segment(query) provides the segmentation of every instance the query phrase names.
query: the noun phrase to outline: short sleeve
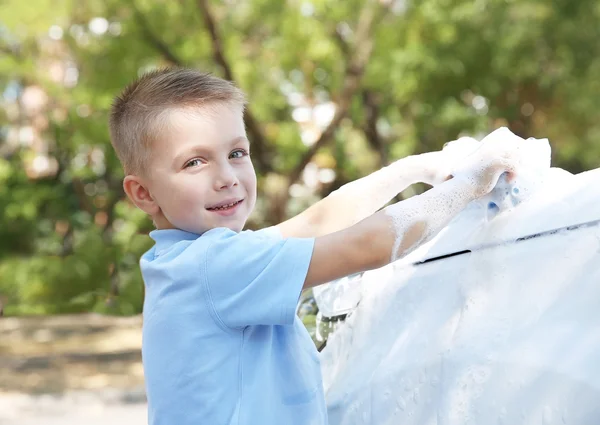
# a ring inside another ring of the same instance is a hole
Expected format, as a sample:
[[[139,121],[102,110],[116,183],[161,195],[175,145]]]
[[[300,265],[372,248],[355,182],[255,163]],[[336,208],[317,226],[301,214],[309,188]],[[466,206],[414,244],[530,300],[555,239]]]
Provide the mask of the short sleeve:
[[[227,229],[217,229],[210,231],[219,233],[212,235],[213,240],[207,250],[205,266],[206,277],[205,281],[207,297],[218,320],[227,327],[236,328],[252,325],[288,325],[293,323],[297,304],[308,270],[314,246],[314,238],[282,238],[277,229],[270,228],[256,232],[248,231],[237,233]]]

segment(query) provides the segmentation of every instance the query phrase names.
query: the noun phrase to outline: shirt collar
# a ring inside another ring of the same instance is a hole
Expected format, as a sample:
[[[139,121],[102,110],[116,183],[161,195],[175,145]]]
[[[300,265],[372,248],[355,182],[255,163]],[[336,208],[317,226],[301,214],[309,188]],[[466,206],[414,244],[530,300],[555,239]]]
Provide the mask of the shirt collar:
[[[178,229],[163,229],[159,230],[154,230],[149,233],[149,235],[155,242],[155,251],[156,255],[159,255],[176,243],[185,240],[193,240],[197,239],[200,235]]]

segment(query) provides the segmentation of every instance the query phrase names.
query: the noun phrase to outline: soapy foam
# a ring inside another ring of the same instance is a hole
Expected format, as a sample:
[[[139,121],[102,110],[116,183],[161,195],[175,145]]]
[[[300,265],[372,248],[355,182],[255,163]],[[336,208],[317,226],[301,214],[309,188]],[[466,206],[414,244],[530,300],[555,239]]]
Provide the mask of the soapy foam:
[[[357,222],[377,211],[406,188],[424,176],[424,170],[414,172],[414,168],[430,168],[438,167],[443,169],[440,173],[448,175],[455,171],[451,168],[446,168],[450,164],[459,163],[483,145],[474,139],[466,137],[447,143],[440,155],[435,156],[438,162],[434,164],[427,164],[423,163],[415,164],[414,160],[423,161],[413,157],[413,161],[407,158],[401,159],[367,176],[344,185],[330,195],[362,200],[350,211],[341,211],[340,214],[353,217],[352,221]]]
[[[385,208],[385,213],[391,218],[395,239],[391,254],[391,263],[401,256],[405,255],[433,236],[469,203],[473,198],[471,194],[473,190],[472,186],[458,179],[453,179],[419,196],[413,197]]]
[[[454,178],[419,196],[409,199],[386,208],[385,212],[391,217],[396,237],[392,250],[391,261],[395,261],[398,257],[408,253],[433,236],[473,200],[473,190],[486,194],[476,201],[486,205],[486,219],[492,218],[499,212],[513,207],[529,196],[529,192],[544,179],[540,177],[549,166],[549,145],[547,140],[535,140],[525,141],[504,127],[493,132],[479,143],[475,143],[472,139],[460,140],[446,146],[450,153],[460,159],[452,174]],[[528,184],[517,184],[516,178],[509,179],[509,174],[505,169],[515,174]]]
[[[563,170],[550,168],[550,146],[547,139],[531,139],[524,140],[513,134],[507,128],[500,128],[489,135],[480,142],[467,136],[445,144],[442,155],[429,156],[435,163],[420,165],[431,168],[440,167],[440,176],[455,174],[458,179],[468,177],[477,172],[477,166],[481,166],[481,158],[485,152],[498,151],[510,152],[512,161],[517,169],[516,177],[507,183],[505,176],[500,178],[495,188],[487,195],[467,205],[468,213],[461,216],[470,224],[464,227],[455,226],[441,231],[452,245],[443,252],[438,252],[445,246],[439,243],[432,248],[442,255],[454,251],[458,241],[465,240],[464,235],[484,235],[491,240],[499,238],[502,232],[498,231],[485,232],[481,228],[485,221],[493,220],[497,223],[502,223],[503,214],[508,213],[518,206],[521,211],[526,210],[528,201],[539,193],[538,199],[533,201],[539,203],[552,198],[544,194],[544,188],[552,188],[569,185],[571,174]],[[401,160],[367,177],[342,187],[347,195],[364,200],[355,212],[341,212],[345,214],[357,212],[357,220],[378,209],[380,205],[395,195],[394,191],[407,184],[404,161]],[[360,298],[360,292],[355,280],[344,279],[333,284],[320,285],[312,290],[322,310],[346,312],[355,306]],[[412,250],[423,251],[416,245],[402,253],[398,252],[406,230],[412,223],[416,211],[406,208],[409,204],[386,211],[392,216],[392,224],[396,237],[390,260],[395,261],[402,255],[409,255]],[[518,223],[510,223],[507,227],[514,230],[518,238]],[[426,242],[430,235],[417,242]],[[377,190],[367,190],[374,186]],[[480,149],[479,156],[474,155]]]
[[[413,267],[408,266],[416,260],[497,240],[509,240],[527,234],[600,218],[600,169],[575,176],[561,170],[545,169],[544,178],[529,186],[518,179],[516,185],[533,187],[519,203],[502,198],[502,190],[495,194],[507,208],[488,222],[485,205],[473,202],[439,234],[395,263],[363,275],[359,305],[329,338],[327,348],[320,354],[331,425],[372,424],[436,424],[440,425],[499,424],[560,424],[595,425],[600,417],[600,365],[597,360],[600,353],[600,316],[597,306],[600,276],[600,227],[586,228]],[[398,226],[405,228],[408,221],[400,214]]]

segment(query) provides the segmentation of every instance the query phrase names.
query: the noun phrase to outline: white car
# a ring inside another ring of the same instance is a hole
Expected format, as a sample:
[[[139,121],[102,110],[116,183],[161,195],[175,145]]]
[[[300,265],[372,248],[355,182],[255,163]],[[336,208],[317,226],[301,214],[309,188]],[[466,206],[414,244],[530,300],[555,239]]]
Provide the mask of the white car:
[[[403,259],[389,266],[316,288],[314,294],[321,316],[338,321],[336,329],[327,338],[321,357],[330,424],[418,425],[557,424],[600,425],[600,169],[575,175],[553,168],[548,180],[530,200],[487,221],[479,205],[468,208],[435,238]]]

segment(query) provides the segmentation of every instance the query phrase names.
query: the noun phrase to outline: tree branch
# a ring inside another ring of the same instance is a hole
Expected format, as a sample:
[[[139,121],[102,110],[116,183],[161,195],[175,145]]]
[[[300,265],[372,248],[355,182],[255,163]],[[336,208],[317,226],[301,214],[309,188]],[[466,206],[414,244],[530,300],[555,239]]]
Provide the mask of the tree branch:
[[[135,19],[140,27],[146,39],[152,47],[160,53],[164,59],[168,61],[171,65],[180,66],[184,66],[184,62],[170,49],[168,45],[157,36],[152,29],[146,17],[135,4],[135,0],[128,0],[134,12]]]
[[[212,45],[212,51],[214,60],[222,70],[225,79],[235,83],[231,67],[224,54],[222,40],[219,34],[216,26],[214,17],[210,10],[207,0],[197,0],[197,5],[199,9],[210,37]],[[252,143],[253,157],[256,159],[255,164],[259,172],[264,173],[272,170],[270,154],[268,151],[267,142],[259,123],[248,107],[245,114],[245,123]]]
[[[22,50],[20,45],[16,45],[16,44],[11,46],[10,44],[1,43],[0,46],[0,53],[9,56],[13,58],[17,61],[19,62],[23,61],[23,55]]]
[[[365,105],[366,121],[364,124],[363,129],[367,141],[372,148],[377,151],[380,157],[380,165],[382,166],[387,165],[388,159],[388,155],[384,140],[377,129],[377,122],[379,118],[379,108],[374,94],[368,90],[363,90],[363,104]]]
[[[16,56],[16,52],[8,46],[4,44],[0,44],[0,52],[9,56]]]
[[[200,11],[206,27],[209,33],[212,44],[213,59],[222,69],[225,78],[230,81],[234,81],[233,75],[231,68],[224,55],[223,51],[222,42],[217,30],[214,17],[213,16],[206,0],[197,0],[197,4]]]
[[[373,48],[373,41],[371,37],[371,32],[376,16],[376,7],[369,2],[363,9],[360,14],[358,26],[356,34],[356,44],[353,51],[353,55],[350,59],[347,67],[343,87],[341,93],[338,98],[337,109],[331,122],[318,139],[304,154],[298,163],[290,173],[289,182],[290,186],[298,181],[304,169],[312,159],[319,149],[326,145],[332,138],[340,123],[346,116],[350,106],[352,98],[357,90]]]
[[[332,32],[331,31],[331,36],[332,38],[335,42],[342,53],[344,57],[349,58],[351,53],[350,50],[350,46],[346,40],[343,37],[337,26],[336,26]]]
[[[278,223],[284,220],[286,215],[285,211],[289,198],[289,188],[299,180],[305,167],[309,164],[316,153],[324,146],[331,141],[340,124],[347,114],[353,97],[358,90],[361,79],[373,48],[373,42],[371,34],[375,21],[381,17],[382,8],[375,2],[368,0],[360,13],[354,45],[350,47],[345,47],[345,41],[341,37],[337,40],[341,51],[347,56],[347,66],[342,89],[337,98],[337,107],[333,119],[317,140],[302,156],[290,173],[288,179],[288,183],[282,191],[274,195],[271,204],[270,218],[272,222]]]
[[[67,231],[63,237],[61,249],[60,254],[61,257],[66,257],[74,253],[74,226],[69,222]]]

